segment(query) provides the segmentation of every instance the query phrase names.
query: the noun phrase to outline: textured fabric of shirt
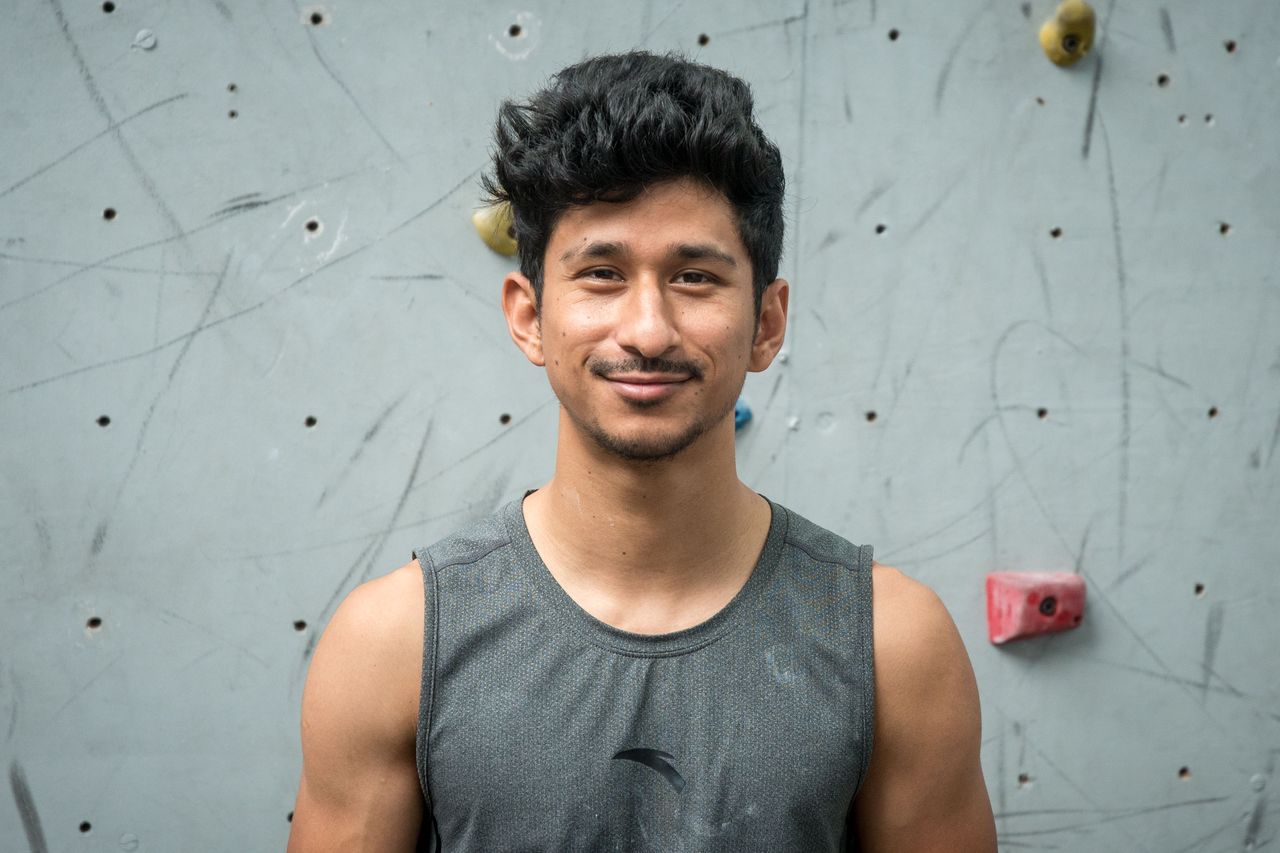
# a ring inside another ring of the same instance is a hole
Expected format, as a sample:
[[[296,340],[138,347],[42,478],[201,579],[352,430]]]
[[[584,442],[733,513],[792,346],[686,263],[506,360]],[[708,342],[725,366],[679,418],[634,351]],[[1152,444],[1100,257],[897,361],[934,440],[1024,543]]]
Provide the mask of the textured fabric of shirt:
[[[857,849],[851,806],[870,760],[874,717],[871,574],[872,548],[854,545],[773,502],[770,530],[752,574],[734,598],[711,618],[686,630],[645,636],[614,628],[585,612],[560,586],[535,551],[518,499],[493,515],[429,547],[413,551],[425,575],[424,655],[416,759],[427,810],[418,849],[456,853],[512,851],[853,851]]]

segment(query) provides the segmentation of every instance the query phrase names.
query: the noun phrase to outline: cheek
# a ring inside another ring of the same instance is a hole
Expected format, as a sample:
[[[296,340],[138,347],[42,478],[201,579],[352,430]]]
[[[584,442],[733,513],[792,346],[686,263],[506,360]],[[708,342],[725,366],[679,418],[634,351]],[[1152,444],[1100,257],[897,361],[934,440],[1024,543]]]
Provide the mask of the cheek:
[[[560,316],[554,319],[544,319],[542,340],[544,352],[548,365],[557,368],[562,366],[581,363],[588,353],[596,348],[598,332],[590,321],[590,317],[579,314],[571,317]]]
[[[717,352],[717,359],[725,363],[739,366],[748,362],[752,343],[752,328],[726,324],[722,321],[706,330],[709,337],[704,339],[715,342],[710,346]]]
[[[582,313],[556,326],[553,335],[558,349],[569,354],[587,349],[593,349],[602,341],[608,339],[610,331],[609,323],[601,322],[600,315],[592,313]]]

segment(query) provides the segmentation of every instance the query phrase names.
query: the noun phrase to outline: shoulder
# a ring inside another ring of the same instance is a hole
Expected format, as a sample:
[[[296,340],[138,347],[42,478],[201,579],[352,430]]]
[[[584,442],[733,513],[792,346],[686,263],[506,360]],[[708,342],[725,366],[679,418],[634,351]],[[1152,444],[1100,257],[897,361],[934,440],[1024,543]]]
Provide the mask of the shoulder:
[[[871,764],[856,802],[860,835],[868,850],[995,851],[994,824],[980,764],[981,716],[978,688],[966,649],[947,608],[931,588],[892,567],[873,564],[875,718]]]
[[[359,585],[347,594],[326,626],[316,648],[307,687],[330,701],[339,702],[338,693],[355,701],[366,701],[370,695],[386,696],[393,701],[370,706],[367,712],[384,716],[371,722],[392,731],[405,732],[412,737],[415,730],[422,659],[424,588],[420,565],[415,559],[388,573]]]
[[[470,521],[443,538],[429,545],[415,550],[416,561],[412,565],[419,564],[437,570],[460,564],[472,563],[503,547],[511,544],[512,539],[508,524],[509,517],[518,510],[519,502],[514,501],[504,505],[489,515]]]
[[[301,709],[302,774],[289,841],[289,850],[334,849],[335,839],[363,838],[371,849],[408,849],[421,824],[423,803],[416,761],[416,737],[422,637],[422,584],[415,560],[383,576],[358,585],[342,601],[322,633],[310,663]]]
[[[877,649],[894,658],[919,658],[917,665],[925,665],[940,652],[955,652],[949,640],[959,638],[949,611],[932,588],[895,568],[875,562],[872,567],[872,583],[877,645],[884,639],[883,649]]]
[[[330,627],[342,617],[343,627],[350,631],[357,631],[373,642],[398,642],[397,628],[422,618],[424,588],[421,567],[416,558],[388,573],[360,584],[347,595],[331,620]]]
[[[809,520],[794,510],[771,501],[776,510],[783,514],[785,526],[784,543],[799,550],[817,562],[841,565],[851,568],[868,568],[871,564],[872,549],[868,546],[859,546],[832,531]]]
[[[877,692],[884,701],[877,703],[877,710],[890,715],[918,713],[922,719],[926,717],[919,709],[918,702],[928,701],[930,697],[951,694],[951,699],[964,699],[964,707],[977,711],[976,687],[965,647],[949,611],[932,588],[892,567],[874,563],[872,573],[874,655]]]

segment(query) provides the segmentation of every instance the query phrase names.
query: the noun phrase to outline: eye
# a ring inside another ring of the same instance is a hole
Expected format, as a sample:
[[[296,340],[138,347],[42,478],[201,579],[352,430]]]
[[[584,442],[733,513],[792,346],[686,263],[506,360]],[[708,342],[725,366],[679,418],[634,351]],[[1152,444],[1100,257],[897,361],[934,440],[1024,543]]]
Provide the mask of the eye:
[[[593,268],[583,272],[583,277],[591,279],[612,281],[618,279],[619,275],[616,271],[609,268]]]
[[[678,282],[686,284],[712,284],[716,281],[713,277],[706,273],[694,270],[680,272],[675,278]]]

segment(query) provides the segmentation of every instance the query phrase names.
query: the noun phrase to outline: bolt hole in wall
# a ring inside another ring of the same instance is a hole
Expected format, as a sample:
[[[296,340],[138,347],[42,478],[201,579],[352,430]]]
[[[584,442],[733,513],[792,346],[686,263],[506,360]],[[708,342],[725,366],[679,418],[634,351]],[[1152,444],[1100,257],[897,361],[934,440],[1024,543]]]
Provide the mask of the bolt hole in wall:
[[[317,417],[308,415],[305,419],[304,423],[306,427],[311,428],[317,425]]]
[[[882,223],[875,226],[875,233],[878,235],[884,234],[887,229],[887,225]]]
[[[91,630],[96,630],[102,627],[102,620],[98,617],[95,616],[88,619],[85,626]]]
[[[91,830],[91,825],[88,821],[84,821],[79,824],[79,829],[81,833],[87,833]]]
[[[110,424],[110,419],[107,415],[102,415],[97,419],[97,423],[100,427],[104,427],[104,428]]]
[[[1229,234],[1231,230],[1231,226],[1225,222],[1221,222],[1219,226],[1219,232],[1223,237]]]
[[[1037,409],[1037,417],[1042,420],[1048,419],[1049,412],[1047,408],[1041,408]]]
[[[1019,774],[1017,779],[1019,787],[1025,787],[1030,784],[1031,780],[1030,776],[1025,772]]]
[[[1194,592],[1196,596],[1202,598],[1205,594],[1205,585],[1202,583],[1196,583],[1194,587]]]
[[[323,13],[319,11],[315,11],[310,14],[309,19],[310,23],[314,26],[318,26],[323,24],[325,19]]]
[[[1157,76],[1157,85],[1162,88],[1167,88],[1170,82],[1170,78],[1169,75],[1163,73]]]
[[[701,33],[697,38],[697,43],[701,46],[707,46],[710,41],[710,37],[705,33]]]
[[[899,30],[895,28],[889,30],[888,35],[889,40],[894,41],[898,40],[900,36]]]
[[[1214,419],[1218,417],[1219,413],[1219,409],[1215,406],[1211,406],[1208,411],[1207,414],[1210,419]]]
[[[297,620],[292,624],[296,631],[300,632],[305,630],[308,624],[303,620]]]
[[[1224,44],[1225,50],[1229,53],[1234,54],[1237,49],[1237,45],[1236,41],[1232,40],[1227,40]]]
[[[520,24],[514,23],[508,27],[508,35],[513,38],[521,37],[523,30]]]
[[[876,422],[877,418],[877,414],[874,410],[866,411],[865,418],[868,423],[872,423]]]
[[[1206,114],[1204,117],[1204,123],[1208,126],[1212,126],[1216,123],[1213,114]],[[1188,121],[1188,116],[1185,114],[1179,114],[1176,121],[1181,125],[1186,125]]]
[[[1184,766],[1178,770],[1178,778],[1185,780],[1190,778],[1192,774],[1188,767]]]
[[[511,415],[507,413],[504,413],[499,416],[499,420],[500,424],[504,425],[508,425],[512,419]]]
[[[1063,230],[1059,227],[1054,227],[1050,229],[1050,235],[1053,239],[1057,239],[1061,238],[1063,234]]]
[[[104,13],[110,13],[114,12],[116,7],[114,2],[104,2],[101,7]]]
[[[102,215],[103,219],[107,221],[111,221],[115,219],[117,215],[117,211],[113,207],[108,207],[103,210]]]
[[[321,224],[318,219],[312,218],[306,221],[304,228],[309,232],[314,233],[319,231]]]

